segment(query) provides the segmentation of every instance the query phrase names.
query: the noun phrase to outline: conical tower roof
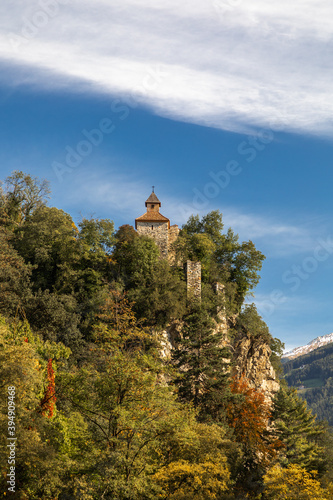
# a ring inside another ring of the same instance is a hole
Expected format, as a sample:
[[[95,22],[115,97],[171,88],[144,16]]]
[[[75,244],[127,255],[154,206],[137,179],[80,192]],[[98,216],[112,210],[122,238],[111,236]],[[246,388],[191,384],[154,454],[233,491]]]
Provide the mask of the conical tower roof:
[[[161,206],[161,202],[160,201],[156,195],[154,191],[153,191],[148,198],[145,203],[146,208],[148,204],[159,204],[159,206]]]
[[[156,195],[153,188],[152,192],[144,204],[147,208],[147,212],[141,216],[135,219],[135,227],[137,230],[137,222],[163,222],[167,223],[169,229],[170,227],[170,220],[166,217],[159,213],[159,208],[162,204]]]

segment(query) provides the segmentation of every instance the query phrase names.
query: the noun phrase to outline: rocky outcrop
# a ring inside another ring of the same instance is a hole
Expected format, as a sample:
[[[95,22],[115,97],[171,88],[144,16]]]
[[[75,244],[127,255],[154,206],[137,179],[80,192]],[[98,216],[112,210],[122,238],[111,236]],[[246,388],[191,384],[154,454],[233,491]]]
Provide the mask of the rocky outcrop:
[[[249,336],[242,335],[235,338],[233,349],[234,349],[233,358],[233,370],[239,377],[244,376],[247,378],[250,384],[254,389],[263,391],[267,400],[271,400],[280,387],[279,383],[276,376],[275,371],[270,361],[271,349],[267,344],[260,340],[253,339]]]
[[[181,331],[183,324],[183,322],[179,320],[173,320],[164,330],[160,331],[161,345],[161,354],[162,358],[169,359],[171,358],[171,353],[172,349],[176,346],[178,340],[181,336]]]
[[[249,385],[255,389],[263,392],[267,400],[272,400],[275,394],[279,390],[280,385],[276,376],[275,371],[270,361],[271,351],[270,347],[264,341],[252,338],[248,335],[244,334],[236,336],[231,345],[228,338],[226,321],[222,321],[216,324],[216,331],[222,331],[225,335],[225,341],[223,341],[221,347],[229,345],[231,350],[232,356],[231,362],[226,359],[226,363],[232,365],[232,372],[239,377],[244,376],[248,379]],[[166,359],[170,359],[172,349],[176,346],[177,342],[181,335],[181,331],[183,323],[180,321],[174,321],[163,330],[160,334],[162,339],[161,344],[161,355]]]

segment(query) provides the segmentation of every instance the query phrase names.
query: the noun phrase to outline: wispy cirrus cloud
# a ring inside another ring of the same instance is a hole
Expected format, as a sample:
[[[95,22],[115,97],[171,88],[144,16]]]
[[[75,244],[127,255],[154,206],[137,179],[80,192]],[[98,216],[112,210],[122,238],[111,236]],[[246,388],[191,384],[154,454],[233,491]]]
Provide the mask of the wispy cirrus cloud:
[[[224,211],[224,216],[225,224],[233,228],[237,233],[241,234],[243,239],[251,239],[265,246],[265,252],[269,251],[270,257],[285,257],[300,254],[311,251],[316,244],[316,238],[318,234],[313,227],[305,227],[298,224],[279,219],[277,216],[266,216],[256,213],[247,213],[227,207]]]
[[[285,0],[272,4],[262,0],[231,2],[224,0],[195,0],[179,3],[174,0],[162,0],[155,2],[144,0],[116,0],[111,4],[105,0],[84,1],[46,0],[3,0],[0,7],[0,63],[13,65],[10,77],[14,84],[28,83],[42,88],[63,87],[71,88],[75,79],[77,90],[81,82],[82,89],[125,96],[131,94],[140,102],[162,116],[235,131],[242,131],[255,127],[266,127],[271,124],[283,126],[286,130],[311,133],[332,134],[333,98],[331,88],[333,73],[331,58],[333,39],[333,4],[328,0],[318,0],[315,5],[309,0],[295,0],[292,5]],[[155,72],[155,80],[147,76]]]

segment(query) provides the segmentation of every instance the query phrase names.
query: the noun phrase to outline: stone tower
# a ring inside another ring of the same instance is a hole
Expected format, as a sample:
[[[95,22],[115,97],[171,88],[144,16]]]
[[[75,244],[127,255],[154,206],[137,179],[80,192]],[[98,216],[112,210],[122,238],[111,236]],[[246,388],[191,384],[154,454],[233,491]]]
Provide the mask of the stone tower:
[[[135,227],[139,234],[148,236],[154,239],[160,249],[161,255],[164,258],[168,258],[168,253],[171,242],[175,240],[179,232],[178,226],[174,226],[170,227],[170,220],[160,213],[161,202],[156,195],[153,188],[152,192],[145,203],[146,209],[146,213],[135,219]],[[175,232],[175,237],[172,236]]]
[[[195,262],[188,259],[185,265],[185,270],[187,286],[187,292],[188,296],[191,296],[197,299],[201,299],[201,262]]]
[[[154,239],[160,249],[161,257],[167,259],[171,265],[181,265],[181,263],[176,263],[174,254],[171,245],[177,238],[179,234],[179,230],[178,225],[170,226],[170,220],[160,213],[161,202],[156,195],[153,187],[153,191],[145,202],[146,209],[146,213],[135,219],[135,228],[139,234],[148,236]],[[201,293],[201,262],[186,261],[185,265],[185,269],[187,284],[187,291],[189,296],[193,296],[200,299]]]

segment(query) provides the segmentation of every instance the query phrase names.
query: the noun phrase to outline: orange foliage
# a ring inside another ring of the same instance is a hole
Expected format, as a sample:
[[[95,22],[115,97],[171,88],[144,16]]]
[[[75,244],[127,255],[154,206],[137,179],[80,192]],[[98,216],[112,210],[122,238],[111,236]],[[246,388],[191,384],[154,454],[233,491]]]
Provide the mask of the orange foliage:
[[[56,401],[55,390],[55,376],[54,371],[52,365],[52,359],[49,359],[47,367],[47,373],[48,385],[45,391],[44,396],[41,402],[42,415],[45,416],[47,415],[48,418],[52,418],[54,410],[54,406]]]
[[[229,426],[233,428],[238,441],[242,443],[248,450],[252,450],[260,459],[260,461],[266,461],[274,457],[277,451],[283,445],[280,441],[273,437],[269,425],[271,414],[270,406],[267,402],[263,393],[250,387],[247,379],[243,376],[238,380],[234,375],[231,385],[231,390],[234,394],[243,396],[243,399],[238,402],[232,401],[227,408],[227,415]]]

